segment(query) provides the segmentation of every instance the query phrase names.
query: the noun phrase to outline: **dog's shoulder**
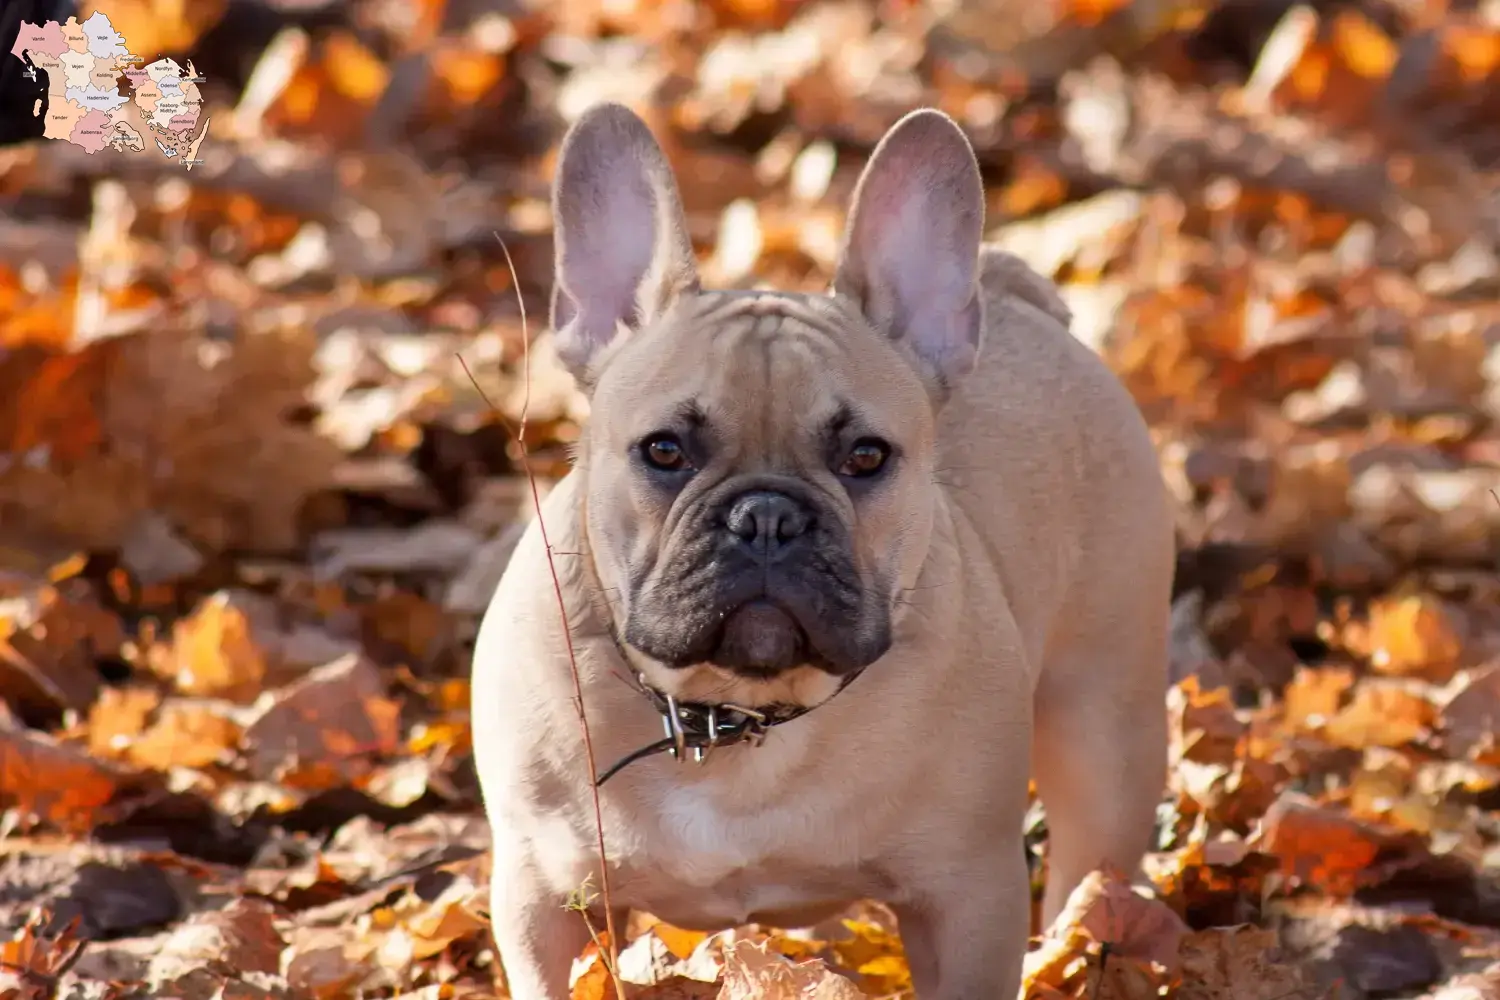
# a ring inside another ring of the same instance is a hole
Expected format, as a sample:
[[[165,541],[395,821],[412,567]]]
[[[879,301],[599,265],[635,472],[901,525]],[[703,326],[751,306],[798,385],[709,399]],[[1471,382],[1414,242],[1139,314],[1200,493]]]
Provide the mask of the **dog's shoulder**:
[[[993,247],[984,247],[980,259],[985,329],[977,367],[945,410],[940,435],[949,451],[987,455],[1009,482],[1034,478],[1037,494],[1098,487],[1101,477],[1139,478],[1138,469],[1155,470],[1155,452],[1137,407],[1118,377],[1100,355],[1070,331],[1071,313],[1054,284],[1017,256]],[[1110,457],[1128,453],[1128,462]]]

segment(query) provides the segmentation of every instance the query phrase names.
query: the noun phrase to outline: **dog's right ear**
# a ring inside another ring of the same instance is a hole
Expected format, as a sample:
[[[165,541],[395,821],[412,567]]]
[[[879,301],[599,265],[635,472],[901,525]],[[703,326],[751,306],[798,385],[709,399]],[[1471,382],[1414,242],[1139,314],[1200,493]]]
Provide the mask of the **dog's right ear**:
[[[667,160],[643,121],[622,104],[606,103],[590,108],[572,127],[562,142],[553,193],[556,264],[551,316],[558,355],[582,386],[591,386],[601,351],[621,336],[627,336],[662,313],[680,294],[697,289],[699,278],[677,187]]]

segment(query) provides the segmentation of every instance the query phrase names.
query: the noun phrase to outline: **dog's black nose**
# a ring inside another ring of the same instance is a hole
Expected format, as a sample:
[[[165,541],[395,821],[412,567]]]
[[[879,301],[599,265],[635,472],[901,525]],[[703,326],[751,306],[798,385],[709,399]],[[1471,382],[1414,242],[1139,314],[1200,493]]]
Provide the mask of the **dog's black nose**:
[[[807,531],[812,524],[813,519],[800,503],[785,494],[773,491],[755,490],[743,494],[734,501],[725,518],[726,527],[745,545],[766,556],[774,556]]]

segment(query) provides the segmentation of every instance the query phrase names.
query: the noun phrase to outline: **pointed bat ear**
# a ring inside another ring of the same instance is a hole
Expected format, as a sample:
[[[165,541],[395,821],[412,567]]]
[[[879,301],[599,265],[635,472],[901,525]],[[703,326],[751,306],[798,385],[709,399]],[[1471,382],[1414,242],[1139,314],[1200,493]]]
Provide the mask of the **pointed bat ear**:
[[[623,105],[608,103],[592,107],[571,127],[562,144],[553,194],[556,269],[552,305],[552,323],[558,354],[582,385],[591,385],[601,351],[620,336],[633,332],[665,310],[677,296],[697,288],[700,281],[676,183],[664,154],[643,121]]]
[[[983,185],[972,148],[957,124],[939,111],[927,109],[906,114],[881,140],[857,183],[834,283],[834,292],[855,301],[873,327],[904,348],[927,379],[941,389],[969,371],[976,361],[982,326],[982,301],[978,286],[978,257],[984,221]]]

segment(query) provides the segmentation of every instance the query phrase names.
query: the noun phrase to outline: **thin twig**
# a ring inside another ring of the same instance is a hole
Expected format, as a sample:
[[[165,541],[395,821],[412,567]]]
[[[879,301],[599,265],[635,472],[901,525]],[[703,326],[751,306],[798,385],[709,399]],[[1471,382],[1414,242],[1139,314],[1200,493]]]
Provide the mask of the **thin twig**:
[[[496,234],[508,266],[519,306],[522,331],[524,392],[519,424],[513,431],[530,491],[535,515],[546,553],[556,601],[561,618],[574,688],[574,704],[583,738],[596,828],[596,842],[600,868],[600,886],[603,899],[608,950],[607,969],[613,984],[617,1000],[625,1000],[624,985],[618,974],[618,942],[605,841],[600,794],[592,778],[598,773],[591,733],[584,706],[581,679],[565,600],[554,557],[554,551],[545,522],[536,477],[531,465],[526,435],[531,397],[530,340],[526,309],[512,257],[505,242]],[[503,416],[486,395],[460,354],[459,363],[487,406],[509,427]],[[585,913],[585,923],[594,935]]]

